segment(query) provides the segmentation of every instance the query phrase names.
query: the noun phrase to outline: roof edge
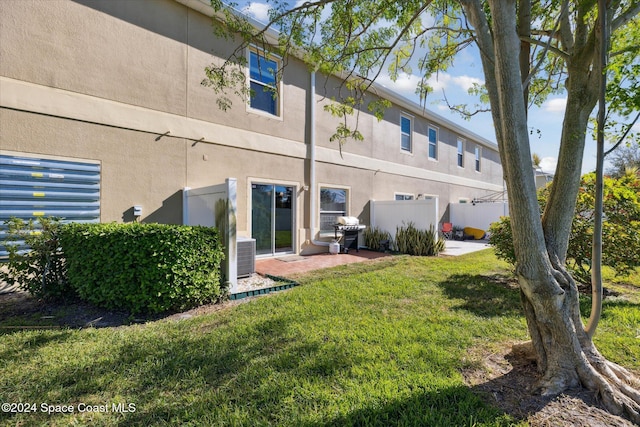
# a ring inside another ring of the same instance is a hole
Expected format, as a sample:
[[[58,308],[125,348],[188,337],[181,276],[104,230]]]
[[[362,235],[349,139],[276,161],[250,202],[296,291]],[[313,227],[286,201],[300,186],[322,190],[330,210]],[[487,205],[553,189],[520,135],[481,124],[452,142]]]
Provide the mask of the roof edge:
[[[430,110],[381,84],[374,81],[370,90],[372,94],[380,96],[390,101],[409,112],[434,122],[448,127],[462,136],[472,140],[494,150],[498,151],[498,145],[494,142]],[[205,15],[219,20],[223,22],[225,17],[223,12],[215,11],[208,1],[202,0],[173,0],[189,8]],[[230,6],[224,6],[231,12],[246,19],[252,25],[258,30],[265,29],[266,25],[258,21]],[[278,32],[270,28],[265,32],[265,36],[270,43],[278,44]]]

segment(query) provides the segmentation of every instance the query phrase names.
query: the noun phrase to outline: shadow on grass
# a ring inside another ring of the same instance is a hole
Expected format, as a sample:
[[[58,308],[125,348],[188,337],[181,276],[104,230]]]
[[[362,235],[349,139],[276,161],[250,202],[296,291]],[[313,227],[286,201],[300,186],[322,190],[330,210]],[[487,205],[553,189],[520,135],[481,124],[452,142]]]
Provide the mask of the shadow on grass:
[[[463,300],[461,304],[452,307],[485,317],[500,316],[506,315],[513,316],[522,316],[520,296],[517,282],[512,276],[499,274],[487,275],[455,274],[438,284],[449,298]],[[617,292],[607,291],[605,288],[603,303],[602,319],[612,316],[611,311],[605,308],[628,309],[640,309],[640,304],[624,299],[624,295]],[[581,293],[580,300],[580,311],[583,316],[588,317],[591,310],[591,298],[590,293]]]
[[[54,391],[58,403],[75,402],[91,402],[97,395],[102,400],[121,399],[113,403],[132,402],[137,406],[134,413],[104,415],[103,425],[135,426],[142,425],[221,425],[372,426],[415,425],[443,426],[484,424],[503,425],[504,414],[490,407],[463,385],[438,387],[417,379],[397,390],[370,396],[359,391],[360,380],[373,390],[380,372],[374,370],[343,390],[340,386],[358,372],[367,372],[376,363],[370,357],[353,350],[349,341],[336,341],[328,336],[309,336],[290,333],[290,315],[275,310],[270,317],[237,323],[222,335],[215,323],[177,322],[174,327],[157,330],[150,326],[146,333],[128,334],[106,331],[100,347],[68,360],[53,363],[38,372],[38,384]],[[0,414],[0,421],[43,423],[50,422],[50,415],[39,414]],[[0,381],[0,388],[17,386],[23,375],[15,374]],[[48,397],[26,388],[19,397],[25,402]],[[56,416],[60,424],[72,423],[81,414]],[[186,332],[196,328],[198,333]]]
[[[207,391],[190,400],[188,408],[182,408],[173,401],[154,402],[143,411],[128,415],[126,420],[118,425],[136,426],[148,423],[149,411],[172,424],[194,422],[219,425],[289,425],[313,427],[330,426],[441,426],[486,424],[491,425],[510,425],[503,413],[489,406],[464,385],[440,388],[418,385],[409,396],[395,400],[365,397],[365,406],[361,400],[340,414],[325,408],[332,403],[327,400],[325,388],[337,383],[355,369],[364,368],[370,362],[364,357],[351,351],[346,345],[321,342],[303,342],[289,338],[285,334],[287,323],[284,318],[276,318],[254,324],[249,332],[262,338],[256,342],[233,338],[215,343],[221,349],[217,355],[204,356],[198,351],[207,344],[177,343],[167,348],[158,358],[172,357],[174,366],[171,372],[147,369],[138,376],[145,379],[139,392],[146,393],[171,377],[178,383],[182,378],[189,378],[194,373],[207,384],[202,384]],[[232,411],[246,414],[237,418],[227,418]],[[121,353],[126,354],[135,350],[135,344]],[[221,402],[223,409],[213,407]],[[132,364],[131,360],[124,359],[123,363]],[[319,383],[323,384],[319,389],[313,387]],[[321,418],[311,422],[308,418]],[[288,377],[286,381],[279,380]]]
[[[32,335],[20,337],[20,341],[13,341],[11,347],[7,346],[6,350],[0,351],[0,361],[5,360],[11,360],[18,357],[27,357],[29,358],[36,354],[39,348],[54,344],[65,343],[72,333],[66,329],[62,331],[52,331],[46,334],[36,335]],[[0,333],[0,339],[2,339],[2,333]]]
[[[496,274],[491,275],[454,274],[438,284],[449,298],[463,300],[459,305],[453,305],[454,308],[467,311],[476,315],[485,317],[502,316],[521,316],[522,312],[519,291],[517,284],[510,276]]]
[[[531,390],[540,377],[535,362],[521,353],[512,350],[503,357],[507,362],[508,372],[470,387],[470,392],[479,397],[488,405],[497,409],[511,418],[517,420],[527,420],[527,425],[561,426],[565,425],[578,426],[598,425],[604,427],[632,426],[632,423],[608,412],[602,406],[601,401],[595,393],[584,388],[576,388],[565,390],[562,394],[553,396],[543,396]],[[494,359],[501,356],[493,355]]]
[[[181,315],[179,311],[171,311],[155,314],[149,314],[141,313],[134,315],[127,311],[102,308],[78,299],[63,301],[43,301],[23,291],[18,290],[0,295],[0,336],[22,331],[35,330],[51,330],[95,328],[106,328],[142,324],[167,318],[172,316]],[[212,311],[222,308],[222,304],[211,304],[215,306]],[[185,316],[190,317],[187,311]]]
[[[326,421],[304,423],[300,426],[309,427],[354,426],[380,427],[391,426],[441,426],[446,427],[462,425],[476,425],[507,426],[512,425],[514,419],[507,415],[487,405],[477,396],[472,393],[468,387],[459,386],[433,391],[421,391],[413,394],[409,397],[369,407],[358,409]]]

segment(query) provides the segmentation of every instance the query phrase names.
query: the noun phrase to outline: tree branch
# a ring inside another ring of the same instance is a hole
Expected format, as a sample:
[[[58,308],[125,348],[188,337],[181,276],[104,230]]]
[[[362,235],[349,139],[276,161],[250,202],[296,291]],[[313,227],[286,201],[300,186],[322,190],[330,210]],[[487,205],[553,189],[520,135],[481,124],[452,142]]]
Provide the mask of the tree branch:
[[[543,47],[543,51],[537,64],[533,67],[524,81],[523,85],[526,89],[528,87],[531,77],[536,74],[542,65],[548,50],[552,49],[551,41],[554,37],[561,20],[565,12],[565,6],[566,8],[568,3],[564,2],[560,14],[554,28],[551,33],[547,42]],[[521,37],[522,39],[527,37]]]
[[[613,147],[606,151],[604,154],[605,157],[621,145],[621,144],[629,133],[635,124],[640,118],[640,111],[636,116],[635,118],[629,125],[624,133],[616,143]]]
[[[550,51],[560,56],[564,59],[568,59],[569,55],[568,53],[550,44],[551,39],[545,42],[531,37],[521,37],[521,40],[526,41],[532,44],[545,48]]]
[[[560,33],[559,35],[561,44],[565,51],[569,52],[573,50],[575,42],[571,23],[569,19],[569,4],[568,0],[564,0],[563,3],[562,9],[564,12],[560,17]]]
[[[443,94],[444,100],[450,110],[457,112],[462,115],[468,118],[472,117],[479,113],[486,112],[490,112],[491,110],[490,108],[484,109],[476,109],[475,111],[471,112],[470,112],[466,110],[450,104],[448,100],[445,92],[444,89],[442,90]]]
[[[619,15],[613,19],[611,26],[611,31],[612,33],[622,26],[626,24],[640,13],[640,2],[634,1],[630,4],[629,8],[624,11]]]

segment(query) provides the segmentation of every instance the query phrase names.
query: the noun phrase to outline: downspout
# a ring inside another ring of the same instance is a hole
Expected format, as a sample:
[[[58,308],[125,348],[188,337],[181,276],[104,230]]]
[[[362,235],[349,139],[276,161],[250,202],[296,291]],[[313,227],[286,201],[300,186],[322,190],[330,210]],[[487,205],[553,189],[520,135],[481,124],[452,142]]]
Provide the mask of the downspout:
[[[310,119],[310,137],[309,137],[310,153],[310,219],[311,241],[313,245],[329,247],[329,242],[320,241],[315,238],[316,234],[317,206],[316,181],[316,125],[316,102],[315,98],[316,90],[316,72],[315,71],[311,71],[310,82],[310,105],[309,109]]]

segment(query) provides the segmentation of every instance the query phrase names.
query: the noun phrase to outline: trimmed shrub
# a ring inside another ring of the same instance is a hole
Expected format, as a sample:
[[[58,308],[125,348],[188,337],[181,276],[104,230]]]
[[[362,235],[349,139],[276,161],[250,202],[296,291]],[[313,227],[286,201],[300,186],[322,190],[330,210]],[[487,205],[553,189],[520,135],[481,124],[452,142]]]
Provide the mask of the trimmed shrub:
[[[69,224],[63,227],[61,241],[68,267],[68,279],[81,298],[98,306],[113,309],[123,309],[135,313],[142,312],[157,313],[169,310],[181,310],[217,300],[227,294],[221,283],[220,264],[224,256],[217,228],[135,223],[121,224],[112,223],[107,224]]]
[[[382,230],[377,227],[370,227],[364,230],[364,234],[365,246],[371,250],[377,251],[381,250],[382,242],[386,240],[389,245],[392,243],[392,238],[390,233]]]
[[[499,220],[490,224],[489,231],[489,243],[493,246],[495,253],[498,258],[506,261],[513,265],[515,264],[516,260],[513,244],[513,237],[509,217],[501,216]]]
[[[12,218],[4,222],[7,227],[5,245],[9,256],[5,271],[0,271],[0,278],[10,285],[16,285],[34,296],[48,300],[60,300],[72,298],[76,296],[75,292],[68,282],[66,272],[66,266],[59,249],[59,237],[61,225],[59,218],[43,218],[27,221],[17,218]]]
[[[640,178],[631,172],[619,178],[604,178],[604,208],[602,265],[613,268],[618,276],[626,276],[640,265]],[[591,173],[582,176],[567,252],[567,266],[578,281],[585,283],[590,283],[594,212],[595,174]],[[502,217],[499,221],[491,225],[489,242],[493,246],[498,257],[515,265],[516,260],[509,217]],[[550,187],[548,186],[538,191],[538,200],[541,210],[544,211],[549,193]]]
[[[409,222],[406,226],[397,227],[396,231],[395,244],[396,250],[402,253],[419,256],[432,256],[437,255],[445,249],[445,244],[443,238],[442,240],[432,224],[429,230],[420,230],[416,228],[413,222]]]

